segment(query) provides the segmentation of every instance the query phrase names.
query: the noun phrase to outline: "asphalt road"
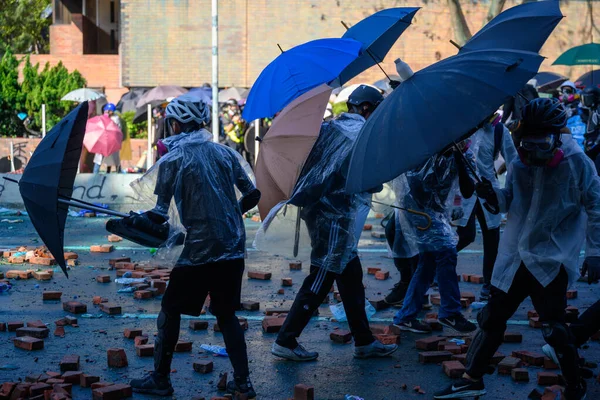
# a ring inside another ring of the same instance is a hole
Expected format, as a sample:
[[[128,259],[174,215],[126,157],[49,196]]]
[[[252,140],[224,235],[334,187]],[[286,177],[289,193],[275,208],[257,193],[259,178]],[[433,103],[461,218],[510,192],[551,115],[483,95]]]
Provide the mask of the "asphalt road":
[[[50,327],[50,335],[43,350],[29,352],[14,348],[12,341],[14,333],[0,332],[0,381],[16,381],[30,374],[59,370],[59,363],[64,354],[78,354],[81,358],[81,370],[87,374],[101,376],[105,381],[126,383],[132,378],[141,376],[153,368],[152,358],[137,357],[133,341],[123,337],[124,328],[142,328],[152,344],[155,331],[155,317],[160,307],[160,298],[149,300],[135,300],[132,294],[117,293],[118,285],[113,282],[102,284],[95,281],[95,275],[107,274],[114,278],[116,272],[108,270],[108,258],[127,255],[134,261],[151,260],[149,251],[126,241],[118,243],[114,252],[109,254],[90,254],[89,245],[107,243],[103,219],[68,218],[65,245],[79,253],[80,265],[71,269],[68,280],[57,270],[52,281],[13,280],[13,287],[8,294],[0,294],[0,322],[41,320]],[[424,365],[419,363],[414,341],[423,335],[403,333],[400,348],[391,358],[375,360],[355,360],[352,356],[353,344],[335,345],[329,338],[329,333],[336,327],[347,328],[346,324],[328,321],[331,313],[326,304],[319,308],[320,316],[313,319],[300,339],[309,349],[320,352],[319,361],[301,364],[279,360],[269,353],[276,334],[263,334],[261,327],[262,312],[268,307],[289,306],[308,269],[306,262],[302,271],[290,271],[286,260],[248,250],[247,268],[273,273],[271,281],[244,280],[242,299],[260,301],[261,311],[238,313],[249,319],[249,328],[246,333],[252,378],[260,399],[286,399],[292,397],[294,384],[303,383],[314,386],[316,399],[343,399],[345,394],[352,394],[367,399],[432,399],[432,393],[451,382],[438,364]],[[214,319],[208,314],[209,330],[195,332],[188,329],[189,320],[183,319],[180,338],[193,341],[193,352],[175,353],[172,378],[176,399],[190,399],[195,396],[204,396],[208,399],[218,394],[216,383],[221,372],[232,372],[228,359],[209,356],[200,349],[201,344],[223,345],[222,334],[213,332]],[[364,281],[369,299],[381,299],[399,278],[391,259],[387,258],[384,239],[374,239],[365,231],[359,247],[365,274]],[[531,382],[517,384],[508,377],[495,374],[485,378],[488,394],[485,399],[525,399],[533,388],[544,389],[536,385],[536,375],[540,368],[528,367]],[[88,305],[89,316],[78,316],[79,328],[66,327],[65,338],[53,337],[54,321],[66,315],[60,302],[42,302],[43,290],[59,290],[63,292],[62,301],[75,299]],[[524,333],[523,344],[503,344],[499,351],[509,356],[513,350],[523,349],[539,352],[544,342],[540,331],[527,326],[527,311],[533,307],[528,299],[513,317],[508,330]],[[0,223],[0,248],[24,245],[34,246],[41,245],[27,217],[2,217],[24,219],[23,223]],[[478,234],[477,242],[459,255],[458,273],[481,274],[481,238]],[[569,303],[582,311],[600,297],[599,287],[577,282],[574,287],[580,295]],[[108,369],[106,359],[106,348],[125,348],[130,366],[120,369]],[[100,295],[122,306],[123,316],[111,317],[101,313],[92,303],[92,297]],[[214,361],[214,372],[203,376],[193,371],[192,362],[208,357]],[[370,265],[390,271],[390,280],[379,282],[365,272]],[[593,342],[581,354],[589,361],[600,362],[600,344]],[[389,324],[396,309],[380,310],[373,318],[374,323]],[[600,382],[589,380],[588,399],[600,399]],[[277,295],[283,277],[292,277],[294,286],[285,289],[285,295]],[[74,399],[91,399],[90,390],[77,387],[74,388]],[[479,294],[480,285],[460,282],[461,290]],[[259,223],[247,221],[249,248]],[[0,265],[0,271],[31,268],[26,266]],[[473,320],[477,312],[467,308],[464,314]],[[14,364],[18,369],[2,370],[1,365]],[[426,394],[418,394],[412,389],[419,385]],[[377,220],[370,220],[376,229],[379,225]],[[138,400],[151,397],[134,395]]]

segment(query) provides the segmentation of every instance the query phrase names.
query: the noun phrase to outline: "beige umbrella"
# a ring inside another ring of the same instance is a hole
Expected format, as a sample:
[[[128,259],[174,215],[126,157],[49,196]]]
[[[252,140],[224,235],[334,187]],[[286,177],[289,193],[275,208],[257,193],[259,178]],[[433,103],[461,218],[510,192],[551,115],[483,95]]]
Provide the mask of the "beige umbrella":
[[[257,186],[262,195],[258,206],[261,217],[264,220],[272,208],[280,202],[289,199],[306,160],[319,134],[324,114],[332,89],[329,85],[323,84],[305,93],[286,106],[274,120],[271,127],[261,142],[255,172]]]

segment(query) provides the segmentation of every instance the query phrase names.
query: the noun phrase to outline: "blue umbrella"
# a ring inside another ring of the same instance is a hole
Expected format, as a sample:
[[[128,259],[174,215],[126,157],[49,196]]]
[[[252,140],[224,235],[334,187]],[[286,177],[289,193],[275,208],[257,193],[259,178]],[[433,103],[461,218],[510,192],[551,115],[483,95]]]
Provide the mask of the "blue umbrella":
[[[194,88],[189,90],[188,94],[197,98],[207,104],[212,104],[212,88],[208,87],[201,87],[199,88]]]
[[[586,88],[588,87],[592,87],[596,84],[599,88],[600,86],[600,69],[598,70],[593,70],[588,72],[581,76],[575,81],[576,85],[582,86]]]
[[[543,58],[535,53],[497,49],[465,52],[436,63],[416,73],[405,81],[386,98],[364,125],[354,147],[349,167],[346,189],[351,193],[360,192],[374,188],[417,166],[456,140],[461,138],[497,109],[507,98],[515,95],[537,72]]]
[[[414,16],[420,8],[416,7],[406,7],[404,8],[391,8],[380,11],[362,20],[347,30],[343,37],[356,40],[362,43],[362,54],[342,71],[332,86],[340,86],[344,84],[367,69],[383,61],[385,57],[398,38],[410,25]]]
[[[515,6],[502,12],[487,24],[478,32],[462,47],[461,51],[483,50],[495,48],[501,48],[535,52],[539,52],[546,40],[563,17],[559,5],[559,1],[538,1]]]
[[[283,52],[263,70],[251,89],[243,113],[243,118],[248,121],[265,117],[271,117],[282,109],[297,97],[324,83],[330,82],[338,76],[342,70],[358,57],[362,46],[360,42],[350,39],[321,39],[308,42]]]
[[[552,90],[556,89],[564,82],[568,80],[568,78],[557,73],[545,71],[541,71],[534,78],[536,82],[536,88],[539,92],[543,92]]]

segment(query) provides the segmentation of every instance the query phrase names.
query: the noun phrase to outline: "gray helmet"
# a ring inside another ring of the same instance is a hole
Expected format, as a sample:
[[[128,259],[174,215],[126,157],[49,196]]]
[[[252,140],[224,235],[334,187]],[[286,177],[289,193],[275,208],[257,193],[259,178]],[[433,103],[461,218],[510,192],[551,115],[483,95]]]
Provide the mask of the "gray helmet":
[[[210,107],[201,100],[193,96],[186,94],[184,94],[172,100],[166,107],[166,119],[172,118],[184,124],[194,121],[201,125],[210,123],[211,115]]]
[[[375,107],[381,103],[384,99],[384,98],[380,91],[370,86],[365,85],[361,85],[355,89],[348,98],[347,103],[351,105],[358,106],[364,103],[369,103]]]

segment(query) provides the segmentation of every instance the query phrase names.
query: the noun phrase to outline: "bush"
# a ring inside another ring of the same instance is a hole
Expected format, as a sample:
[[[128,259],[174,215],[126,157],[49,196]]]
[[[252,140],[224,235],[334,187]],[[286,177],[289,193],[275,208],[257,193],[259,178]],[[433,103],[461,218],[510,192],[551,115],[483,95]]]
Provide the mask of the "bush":
[[[121,116],[125,123],[131,139],[147,139],[147,121],[139,123],[134,123],[133,120],[135,115],[135,111],[127,111],[129,112],[122,113]]]

